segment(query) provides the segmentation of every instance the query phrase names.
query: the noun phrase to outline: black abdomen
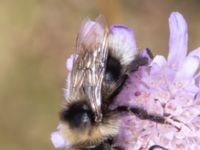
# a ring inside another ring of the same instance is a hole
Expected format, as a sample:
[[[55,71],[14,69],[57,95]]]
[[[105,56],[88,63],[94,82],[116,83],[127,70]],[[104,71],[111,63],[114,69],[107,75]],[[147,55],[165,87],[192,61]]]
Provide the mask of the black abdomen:
[[[121,72],[122,67],[119,61],[120,60],[118,60],[115,58],[111,56],[108,56],[106,68],[104,80],[106,81],[104,82],[112,83],[110,82],[115,82],[119,79]]]

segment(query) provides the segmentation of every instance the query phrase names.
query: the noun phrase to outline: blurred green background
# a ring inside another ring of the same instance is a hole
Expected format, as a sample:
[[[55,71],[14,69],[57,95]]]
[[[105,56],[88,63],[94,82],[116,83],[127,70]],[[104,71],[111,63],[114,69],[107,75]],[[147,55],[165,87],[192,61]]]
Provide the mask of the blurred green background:
[[[54,149],[50,141],[50,134],[56,127],[58,120],[58,111],[61,103],[64,99],[63,94],[63,90],[66,76],[65,61],[70,52],[73,47],[74,41],[81,22],[84,18],[88,16],[94,19],[101,13],[106,17],[109,24],[117,23],[118,24],[125,24],[134,29],[139,49],[147,47],[151,49],[155,54],[166,54],[168,47],[168,18],[171,11],[180,11],[185,17],[189,24],[189,49],[193,49],[200,46],[200,0],[135,0],[4,0],[0,0],[0,150],[52,150]]]

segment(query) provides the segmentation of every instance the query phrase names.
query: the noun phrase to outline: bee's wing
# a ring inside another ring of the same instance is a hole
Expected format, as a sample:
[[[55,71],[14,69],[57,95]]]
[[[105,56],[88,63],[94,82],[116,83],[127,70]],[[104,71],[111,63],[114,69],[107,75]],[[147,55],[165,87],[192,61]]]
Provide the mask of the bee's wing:
[[[75,48],[73,65],[71,77],[70,94],[71,96],[80,97],[80,93],[83,93],[89,100],[92,108],[96,116],[96,120],[100,120],[101,116],[101,88],[102,82],[104,75],[106,64],[108,50],[107,47],[107,39],[108,29],[103,18],[104,17],[100,17],[95,21],[91,21],[88,19],[84,21],[82,25],[79,33],[76,40],[76,44]]]

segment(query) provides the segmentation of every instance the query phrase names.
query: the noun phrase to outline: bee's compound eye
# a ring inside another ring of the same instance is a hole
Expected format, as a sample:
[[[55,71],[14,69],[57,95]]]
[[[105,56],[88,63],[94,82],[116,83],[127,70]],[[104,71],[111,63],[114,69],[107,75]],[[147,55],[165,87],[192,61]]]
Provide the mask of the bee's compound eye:
[[[71,128],[81,128],[89,126],[93,121],[93,114],[90,108],[87,104],[81,103],[76,103],[74,104],[67,110],[62,111],[61,114],[61,120],[68,122]]]
[[[89,125],[90,125],[91,121],[90,120],[90,116],[87,112],[83,112],[82,111],[72,114],[72,118],[70,122],[71,122],[71,124],[75,127],[85,127]]]

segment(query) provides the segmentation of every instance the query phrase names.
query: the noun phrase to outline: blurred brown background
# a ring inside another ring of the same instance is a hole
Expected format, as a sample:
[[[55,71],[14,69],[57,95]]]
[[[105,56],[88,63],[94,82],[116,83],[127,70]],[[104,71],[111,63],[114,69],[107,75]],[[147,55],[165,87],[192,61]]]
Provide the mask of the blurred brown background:
[[[110,24],[116,23],[119,24],[125,24],[134,29],[139,49],[148,47],[155,53],[166,54],[168,47],[168,18],[171,11],[180,11],[185,17],[189,24],[189,48],[190,50],[200,46],[200,0],[150,0],[57,0],[0,0],[0,150],[52,150],[54,149],[50,141],[50,134],[56,127],[58,120],[58,112],[60,104],[63,99],[63,88],[65,84],[66,71],[65,66],[65,61],[70,52],[73,47],[75,37],[80,25],[81,21],[87,16],[94,18],[101,14],[105,16]]]

